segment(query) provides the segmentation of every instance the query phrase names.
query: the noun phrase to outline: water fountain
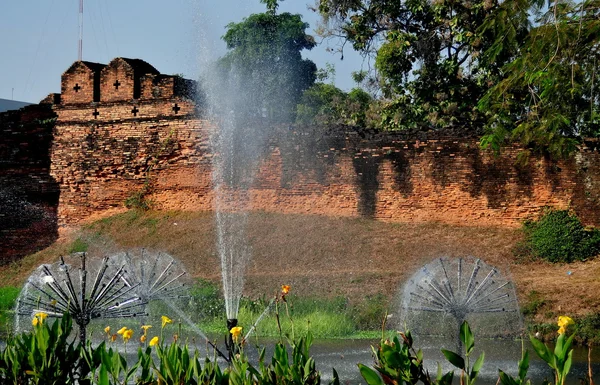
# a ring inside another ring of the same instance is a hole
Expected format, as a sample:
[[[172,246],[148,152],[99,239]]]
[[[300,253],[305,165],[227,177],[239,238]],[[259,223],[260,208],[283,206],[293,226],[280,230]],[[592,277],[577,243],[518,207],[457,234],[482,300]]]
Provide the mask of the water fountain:
[[[215,194],[214,206],[217,235],[217,250],[220,260],[227,321],[226,325],[228,332],[238,325],[237,317],[244,284],[246,269],[251,258],[251,251],[246,234],[251,206],[251,196],[250,192],[261,155],[267,150],[268,123],[249,110],[254,93],[241,81],[235,70],[225,76],[218,70],[208,74],[202,83],[209,118],[214,126],[211,133],[210,142],[213,152],[218,155],[213,157],[212,172],[213,190]],[[232,336],[229,332],[225,343],[231,356],[234,352],[235,347]]]
[[[59,262],[40,266],[31,274],[18,299],[16,313],[20,316],[31,316],[42,311],[50,317],[60,318],[66,312],[70,313],[79,328],[79,339],[84,344],[87,337],[86,330],[89,323],[94,319],[123,318],[137,317],[145,314],[149,303],[159,299],[169,303],[172,299],[181,297],[184,285],[178,281],[185,273],[180,265],[171,257],[163,253],[155,253],[143,251],[124,252],[100,259],[88,259],[86,253],[76,253],[65,258],[61,257]],[[79,268],[72,265],[79,260]],[[88,280],[88,275],[94,277],[92,282]],[[19,318],[16,324],[19,328]]]
[[[438,258],[418,271],[409,279],[404,288],[400,305],[401,311],[401,328],[405,325],[415,333],[425,335],[455,335],[463,321],[467,320],[478,337],[512,337],[522,332],[522,321],[514,286],[511,280],[501,273],[499,269],[489,265],[479,259],[471,258]]]

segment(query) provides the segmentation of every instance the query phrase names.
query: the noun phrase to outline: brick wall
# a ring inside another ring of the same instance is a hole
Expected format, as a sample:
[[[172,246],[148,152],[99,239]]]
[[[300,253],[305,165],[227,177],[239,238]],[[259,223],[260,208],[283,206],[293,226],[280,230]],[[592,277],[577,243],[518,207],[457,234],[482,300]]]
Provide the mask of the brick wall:
[[[519,226],[521,220],[538,215],[543,207],[573,208],[587,224],[600,225],[600,159],[596,142],[587,142],[576,156],[566,161],[556,162],[542,157],[534,158],[525,166],[516,166],[517,149],[508,149],[499,158],[479,149],[477,138],[457,137],[444,132],[420,133],[417,138],[401,133],[381,133],[340,128],[295,128],[283,127],[268,133],[268,146],[257,154],[258,168],[253,185],[247,193],[230,186],[227,195],[250,201],[251,208],[266,211],[373,218],[386,221],[437,222],[464,225]],[[212,188],[211,161],[220,154],[213,153],[209,144],[211,125],[198,114],[198,107],[189,99],[190,83],[176,77],[152,73],[153,67],[135,60],[117,58],[108,65],[85,65],[94,73],[102,72],[99,101],[63,98],[52,107],[57,117],[50,149],[49,175],[60,189],[57,213],[59,224],[74,223],[123,205],[132,194],[143,191],[158,209],[195,210],[212,210],[215,198]],[[94,86],[70,75],[78,66],[74,65],[63,76],[63,89],[72,89],[74,81],[84,83],[82,87]],[[111,93],[111,83],[117,81],[124,94]],[[134,78],[139,78],[140,96],[134,97]]]
[[[16,111],[10,111],[0,114],[0,264],[17,259],[21,256],[47,246],[57,238],[57,222],[56,213],[58,202],[59,186],[49,173],[50,163],[49,151],[55,115],[49,105],[31,105]]]

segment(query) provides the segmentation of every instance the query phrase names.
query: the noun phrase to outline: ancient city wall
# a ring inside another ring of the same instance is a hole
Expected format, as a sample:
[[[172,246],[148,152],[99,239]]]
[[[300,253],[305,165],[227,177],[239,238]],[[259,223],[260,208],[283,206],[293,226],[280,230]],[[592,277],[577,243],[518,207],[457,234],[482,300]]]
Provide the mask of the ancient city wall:
[[[56,116],[48,104],[28,106],[16,111],[10,111],[0,114],[0,259],[6,261],[14,260],[24,253],[35,251],[56,239],[58,234],[56,212],[59,193],[59,186],[49,173],[50,165],[50,156],[49,151],[52,140],[52,130]]]
[[[268,146],[256,156],[258,169],[254,183],[248,194],[253,209],[276,212],[372,218],[385,221],[438,222],[461,225],[518,226],[523,219],[534,217],[546,206],[574,209],[587,224],[600,225],[600,157],[596,142],[588,141],[572,159],[556,162],[542,157],[532,158],[527,165],[517,166],[518,148],[508,149],[498,157],[480,149],[476,138],[458,137],[440,132],[420,133],[416,136],[399,133],[379,133],[340,127],[282,128],[268,132]],[[212,210],[214,202],[211,172],[212,159],[221,155],[212,152],[209,144],[211,128],[193,99],[191,83],[175,76],[162,75],[147,63],[136,59],[116,58],[108,65],[76,61],[62,76],[62,95],[48,99],[54,106],[44,108],[49,117],[56,117],[55,127],[39,130],[3,117],[0,141],[0,179],[3,187],[21,185],[30,201],[40,194],[47,198],[44,204],[54,213],[58,225],[75,223],[124,205],[125,201],[136,197],[151,200],[157,209]],[[231,185],[230,196],[241,194]],[[11,209],[5,204],[4,212],[10,215]]]
[[[575,157],[567,161],[557,162],[542,157],[534,158],[525,166],[517,166],[518,149],[507,149],[499,158],[480,149],[476,138],[458,137],[443,132],[419,133],[417,137],[400,133],[376,133],[363,130],[315,127],[290,129],[286,127],[269,133],[268,146],[258,155],[258,171],[253,186],[243,198],[249,198],[252,209],[278,212],[376,218],[380,220],[421,222],[432,221],[463,225],[519,226],[522,220],[537,216],[544,206],[574,209],[587,224],[599,224],[600,160],[595,143],[588,142]],[[191,85],[181,78],[161,74],[149,64],[137,59],[116,58],[107,65],[78,61],[62,75],[63,102],[53,107],[58,117],[51,151],[52,159],[51,174],[60,185],[59,223],[71,223],[122,205],[137,194],[149,200],[159,209],[190,210],[212,210],[214,203],[212,188],[211,163],[216,154],[209,148],[210,128],[190,95]],[[230,195],[240,194],[232,185]]]

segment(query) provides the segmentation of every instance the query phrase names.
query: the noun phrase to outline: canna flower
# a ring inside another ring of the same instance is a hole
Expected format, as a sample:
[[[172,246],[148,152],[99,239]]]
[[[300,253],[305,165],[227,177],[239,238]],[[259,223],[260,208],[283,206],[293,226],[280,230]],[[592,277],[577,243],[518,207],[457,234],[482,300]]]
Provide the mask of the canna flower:
[[[171,319],[166,316],[162,316],[161,319],[162,317],[162,328],[163,328],[168,324],[174,322]]]
[[[110,342],[115,342],[117,338],[117,334],[113,334],[110,339],[112,341]]]
[[[153,346],[157,345],[159,341],[159,337],[157,336],[156,336],[152,338],[149,343],[149,346]]]
[[[140,341],[141,343],[145,343],[147,338],[146,334],[145,334],[140,337]]]
[[[573,325],[574,323],[573,319],[567,316],[559,316],[558,321],[557,323],[559,327],[558,331],[558,335],[565,334],[566,330],[569,325]]]
[[[117,334],[122,335],[129,329],[127,327],[123,327],[117,331]]]
[[[289,285],[282,285],[281,290],[282,295],[286,295],[290,292],[291,288],[291,286]]]
[[[43,322],[48,316],[48,314],[43,312],[39,312],[35,314],[33,319],[32,320],[32,325],[35,326],[43,324]]]
[[[153,326],[150,325],[145,325],[141,326],[141,327],[143,331],[144,336],[145,335],[147,334],[147,330]]]
[[[231,328],[230,331],[233,341],[236,343],[238,343],[239,338],[241,335],[242,331],[242,327],[238,326]]]
[[[130,340],[133,335],[134,331],[131,329],[126,329],[122,334],[123,339],[126,344],[129,340]]]
[[[104,329],[104,332],[108,335],[110,335],[110,330],[111,330],[110,326],[106,326]]]

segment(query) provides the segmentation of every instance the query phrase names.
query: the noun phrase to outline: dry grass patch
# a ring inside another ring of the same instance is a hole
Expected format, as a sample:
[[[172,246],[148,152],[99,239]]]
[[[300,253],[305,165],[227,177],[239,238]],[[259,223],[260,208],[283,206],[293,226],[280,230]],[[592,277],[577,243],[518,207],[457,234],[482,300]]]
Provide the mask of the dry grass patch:
[[[253,255],[248,271],[245,293],[249,297],[270,296],[283,284],[291,284],[295,294],[302,296],[344,296],[353,301],[362,300],[365,296],[382,293],[390,300],[396,296],[405,280],[425,264],[441,256],[456,257],[476,256],[489,264],[512,271],[521,301],[526,301],[529,293],[534,289],[546,302],[543,314],[538,314],[536,319],[541,321],[555,314],[582,314],[600,310],[600,260],[568,265],[554,265],[535,261],[516,264],[511,250],[520,239],[520,232],[514,229],[462,227],[437,224],[384,223],[370,220],[309,215],[289,215],[255,212],[250,215],[248,235]],[[41,263],[54,262],[60,254],[66,254],[75,239],[85,242],[90,253],[102,255],[125,248],[144,247],[165,251],[183,262],[191,275],[215,282],[220,281],[220,264],[215,246],[216,237],[213,214],[205,212],[147,212],[130,211],[96,221],[72,233],[70,239],[62,239],[47,249],[25,258],[20,262],[0,269],[0,278],[5,285],[17,285],[22,283],[33,269]]]

